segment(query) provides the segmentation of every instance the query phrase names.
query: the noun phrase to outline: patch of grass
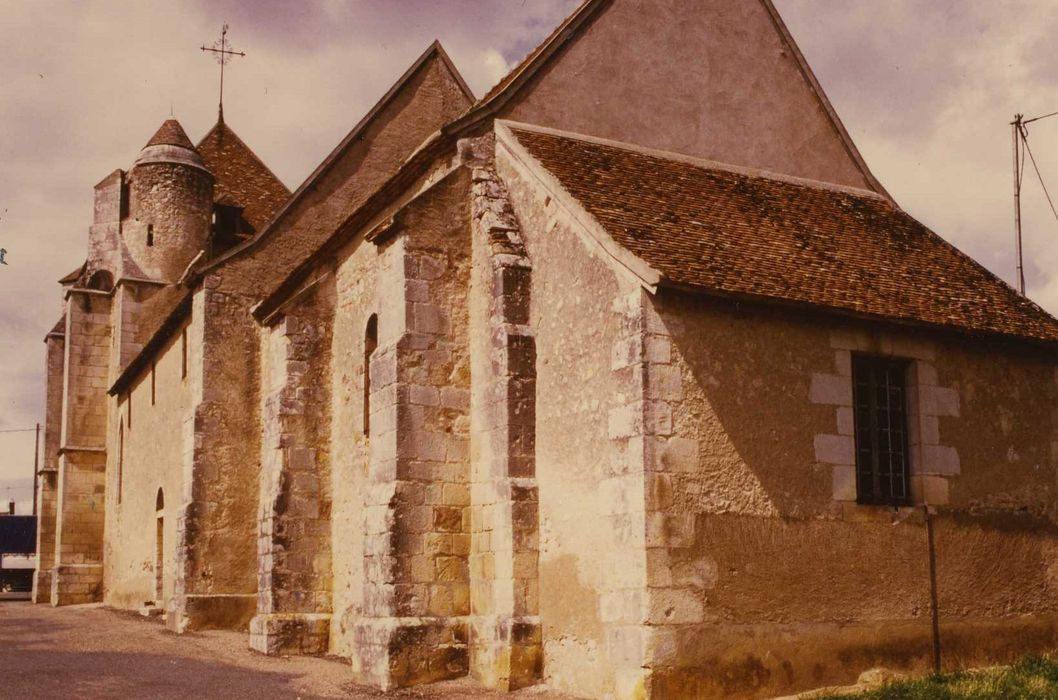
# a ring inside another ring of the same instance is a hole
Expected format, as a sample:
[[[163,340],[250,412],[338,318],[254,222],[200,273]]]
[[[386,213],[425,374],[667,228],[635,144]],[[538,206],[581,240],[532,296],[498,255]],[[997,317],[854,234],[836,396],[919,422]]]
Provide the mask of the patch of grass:
[[[920,679],[896,681],[874,690],[856,696],[842,695],[821,695],[819,700],[855,697],[864,700],[993,700],[998,698],[1005,700],[1053,700],[1058,697],[1058,657],[1028,656],[1010,666],[935,675]]]

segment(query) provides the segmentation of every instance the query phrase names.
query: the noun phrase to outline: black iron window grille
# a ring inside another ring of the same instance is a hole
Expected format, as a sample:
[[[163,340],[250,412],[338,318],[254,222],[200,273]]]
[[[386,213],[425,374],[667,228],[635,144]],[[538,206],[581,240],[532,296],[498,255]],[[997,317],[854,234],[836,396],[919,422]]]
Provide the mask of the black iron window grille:
[[[853,387],[857,490],[857,502],[864,504],[887,505],[906,505],[910,502],[906,387],[907,361],[882,357],[853,355]]]

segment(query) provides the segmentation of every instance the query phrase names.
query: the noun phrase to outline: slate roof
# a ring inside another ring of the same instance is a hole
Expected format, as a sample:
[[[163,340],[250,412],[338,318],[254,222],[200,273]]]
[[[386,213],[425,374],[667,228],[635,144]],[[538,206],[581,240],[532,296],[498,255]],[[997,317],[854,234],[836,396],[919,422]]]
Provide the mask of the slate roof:
[[[193,145],[183,128],[176,119],[167,119],[144,147],[159,145],[170,145],[183,147],[191,150],[195,150]]]
[[[601,225],[613,239],[663,275],[663,283],[735,296],[814,305],[867,316],[1053,342],[1058,340],[1058,321],[882,196],[870,192],[729,169],[565,135],[510,128],[518,140]]]

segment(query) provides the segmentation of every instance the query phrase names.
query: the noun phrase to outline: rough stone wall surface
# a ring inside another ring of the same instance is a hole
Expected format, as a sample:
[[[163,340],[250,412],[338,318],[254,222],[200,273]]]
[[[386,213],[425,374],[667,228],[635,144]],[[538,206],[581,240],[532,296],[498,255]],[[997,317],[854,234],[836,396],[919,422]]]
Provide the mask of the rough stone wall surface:
[[[364,610],[364,507],[369,459],[369,444],[364,429],[364,386],[368,372],[365,360],[365,335],[369,317],[376,313],[379,347],[390,345],[403,334],[406,320],[403,299],[403,243],[395,242],[380,247],[363,241],[340,254],[335,271],[336,304],[332,335],[331,412],[332,507],[331,524],[333,613],[330,634],[330,652],[347,658],[353,654],[353,628]]]
[[[219,290],[220,278],[208,276],[192,300],[192,321],[189,332],[192,417],[185,424],[184,479],[183,498],[178,519],[178,536],[176,599],[172,625],[180,630],[209,627],[245,628],[254,613],[257,587],[257,505],[260,451],[260,416],[257,381],[258,337],[251,317],[247,313],[251,299]]]
[[[317,286],[262,335],[262,421],[263,427],[259,508],[257,615],[251,623],[251,646],[264,653],[327,653],[331,606],[331,482],[329,453],[331,324],[333,320],[333,276]]]
[[[1055,644],[1058,621],[1050,564],[1056,547],[1054,400],[1058,399],[1054,362],[1025,351],[922,332],[889,330],[750,307],[740,308],[690,295],[662,291],[648,310],[648,384],[656,387],[654,461],[647,485],[649,602],[655,618],[648,690],[657,697],[764,697],[801,688],[849,682],[871,665],[926,671],[931,661],[929,552],[923,507],[887,508],[857,505],[847,485],[851,432],[851,353],[860,352],[907,358],[913,502],[930,504],[935,535],[942,656],[946,667],[999,662]]]
[[[539,516],[535,458],[536,354],[535,337],[529,325],[530,293],[532,268],[504,184],[494,169],[494,138],[479,138],[459,143],[464,166],[472,170],[471,196],[473,260],[471,285],[469,343],[471,351],[471,548],[470,559],[471,605],[471,673],[488,686],[510,690],[534,684],[540,679],[542,663],[538,579]]]
[[[121,272],[123,276],[171,281],[178,279],[195,255],[206,246],[213,208],[213,177],[208,173],[194,167],[165,163],[156,163],[134,166],[128,177],[130,197],[129,216],[120,224],[124,254]]]
[[[98,601],[101,594],[103,532],[105,509],[105,483],[107,413],[105,404],[110,342],[110,297],[102,292],[78,291],[72,294],[66,306],[62,416],[56,513],[55,566],[52,576],[51,603],[57,605]]]
[[[400,215],[398,241],[388,244],[403,253],[395,268],[401,291],[389,295],[403,302],[403,334],[379,331],[379,344],[370,361],[370,403],[369,462],[365,494],[363,615],[354,628],[353,667],[362,679],[385,688],[427,682],[466,674],[468,665],[466,616],[470,610],[467,559],[470,535],[469,498],[469,360],[466,348],[470,247],[466,173],[460,170],[411,202]]]
[[[536,77],[528,89],[501,110],[500,117],[741,165],[859,187],[868,184],[805,80],[789,48],[784,45],[762,2],[715,0],[662,0],[646,3],[635,0],[615,0]]]
[[[118,271],[122,269],[122,259],[120,227],[124,179],[124,171],[117,170],[95,186],[93,223],[89,228],[87,266],[85,280],[98,269],[110,270],[116,281]]]
[[[184,464],[189,492],[183,508],[179,563],[182,573],[178,586],[182,624],[206,624],[207,617],[229,625],[244,625],[252,615],[256,597],[257,500],[262,433],[258,387],[259,355],[258,328],[248,312],[261,292],[282,278],[327,236],[433,131],[465,109],[467,101],[439,61],[419,73],[364,131],[362,139],[348,150],[267,237],[254,244],[251,252],[239,253],[209,273],[196,297],[195,308],[200,310],[202,344],[196,347],[202,392],[194,417],[195,448]],[[201,606],[200,623],[186,606]]]
[[[58,469],[61,432],[64,365],[64,335],[54,334],[46,337],[46,373],[45,422],[43,428],[43,453],[38,481],[37,508],[38,518],[37,543],[37,566],[33,587],[33,599],[35,603],[50,602],[51,592],[51,572],[55,564],[56,510],[58,491]]]
[[[105,603],[116,608],[139,609],[149,602],[164,610],[173,595],[175,574],[177,533],[176,516],[183,486],[182,454],[185,448],[184,422],[191,411],[191,389],[188,377],[183,376],[184,360],[181,328],[158,354],[153,367],[147,369],[123,396],[110,398],[112,429],[108,443],[106,531],[104,563]],[[157,528],[159,516],[162,521],[162,597],[158,600],[156,588],[159,558]],[[160,512],[157,507],[159,492],[164,506]]]
[[[643,623],[632,592],[642,587],[645,572],[643,546],[643,489],[634,478],[620,484],[621,477],[634,469],[627,465],[626,436],[611,427],[610,411],[642,400],[634,377],[610,371],[614,345],[622,335],[625,322],[620,301],[638,289],[630,281],[616,275],[595,247],[586,245],[569,213],[502,152],[497,152],[497,171],[507,187],[533,267],[529,324],[536,336],[536,478],[539,485],[539,611],[542,633],[544,679],[554,687],[593,697],[630,695],[625,686],[638,687],[643,664],[641,651],[628,645],[626,631]]]

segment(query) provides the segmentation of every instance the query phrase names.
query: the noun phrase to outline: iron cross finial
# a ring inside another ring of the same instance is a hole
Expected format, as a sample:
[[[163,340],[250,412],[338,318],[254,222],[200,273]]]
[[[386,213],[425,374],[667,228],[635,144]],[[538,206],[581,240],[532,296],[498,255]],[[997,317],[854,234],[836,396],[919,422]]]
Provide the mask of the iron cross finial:
[[[230,61],[232,56],[246,57],[245,53],[232,50],[231,46],[226,37],[228,30],[228,25],[225,23],[222,27],[221,38],[210,47],[200,46],[202,51],[214,54],[214,58],[220,65],[220,88],[219,111],[219,121],[223,122],[223,92],[224,66]]]

